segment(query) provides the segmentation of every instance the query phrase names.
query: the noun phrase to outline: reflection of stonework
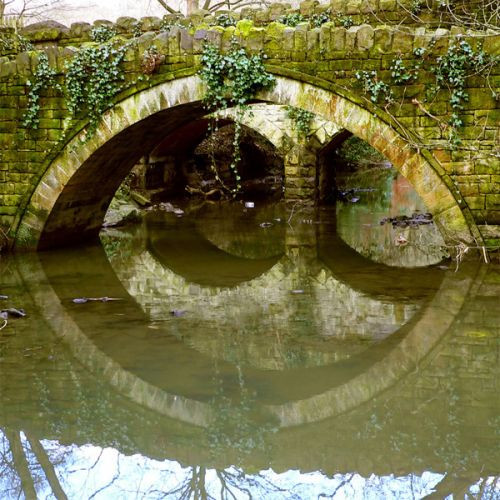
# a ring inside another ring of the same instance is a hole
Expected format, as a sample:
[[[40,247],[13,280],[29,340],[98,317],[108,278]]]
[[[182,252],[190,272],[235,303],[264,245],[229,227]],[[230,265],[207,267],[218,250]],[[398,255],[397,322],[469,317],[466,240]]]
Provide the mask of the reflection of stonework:
[[[343,409],[348,412],[315,424],[283,429],[267,437],[273,454],[262,462],[254,454],[248,457],[249,464],[260,463],[277,471],[292,467],[306,471],[321,469],[327,473],[357,470],[362,474],[390,473],[394,470],[415,472],[427,467],[444,472],[448,466],[466,467],[472,474],[490,474],[498,464],[496,437],[498,406],[498,312],[491,306],[499,291],[494,269],[483,268],[476,274],[476,269],[465,269],[449,274],[429,307],[419,313],[419,323],[410,330],[403,345],[387,349],[385,357],[363,377],[343,384],[344,400],[337,391],[337,398],[324,397],[283,408],[282,425],[307,421],[311,415],[322,416],[325,408],[335,415]],[[16,269],[29,284],[30,292],[22,295],[22,302],[34,312],[37,306],[56,336],[64,339],[66,343],[55,343],[42,327],[37,313],[16,326],[18,335],[10,337],[8,344],[2,344],[2,387],[1,425],[22,429],[48,439],[59,439],[66,443],[90,443],[117,448],[128,454],[140,453],[157,458],[173,458],[183,461],[199,460],[213,464],[233,463],[234,455],[229,448],[224,454],[211,459],[202,434],[190,425],[162,419],[145,408],[152,408],[153,394],[146,391],[140,399],[126,387],[136,385],[133,378],[120,377],[120,369],[94,348],[87,350],[90,344],[83,333],[73,338],[70,330],[76,331],[72,317],[78,310],[65,307],[54,293],[37,261],[21,259]],[[26,337],[31,345],[42,342],[50,346],[34,357],[24,357],[22,371],[18,359]],[[20,286],[20,278],[12,265],[3,276],[4,287]],[[186,413],[175,416],[189,423],[194,410],[186,405]],[[112,276],[102,275],[101,287],[112,282]],[[20,401],[30,404],[30,412],[20,411]],[[136,400],[136,404],[128,403],[116,390]],[[55,359],[45,359],[49,352]],[[122,378],[125,385],[116,384]],[[64,346],[70,346],[71,355]]]
[[[339,361],[365,349],[364,339],[381,339],[396,331],[414,315],[419,303],[394,303],[369,297],[336,280],[325,266],[311,261],[304,265],[303,257],[295,252],[295,247],[269,270],[259,277],[228,288],[203,286],[189,282],[163,265],[147,250],[137,253],[137,242],[131,242],[136,253],[118,252],[111,261],[114,270],[124,287],[153,321],[164,321],[170,319],[172,309],[187,310],[186,315],[179,324],[184,341],[202,352],[231,361],[237,361],[264,369],[280,369],[296,366],[320,366]],[[192,326],[203,324],[203,329]],[[120,254],[129,256],[121,259]],[[246,339],[242,343],[237,338]]]

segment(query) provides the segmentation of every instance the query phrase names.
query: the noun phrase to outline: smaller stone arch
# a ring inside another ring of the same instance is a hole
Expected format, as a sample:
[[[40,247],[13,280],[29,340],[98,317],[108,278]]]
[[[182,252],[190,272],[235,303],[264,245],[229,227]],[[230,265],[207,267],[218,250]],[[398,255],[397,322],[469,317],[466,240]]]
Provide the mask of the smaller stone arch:
[[[237,117],[237,111],[233,108],[218,113],[221,117],[235,120],[239,118],[242,124],[257,131],[269,140],[284,159],[285,183],[284,189],[286,200],[291,201],[301,200],[306,201],[312,201],[321,197],[321,191],[320,187],[326,183],[318,170],[318,157],[321,150],[336,142],[334,138],[339,137],[346,138],[346,133],[335,122],[326,120],[318,115],[313,115],[310,124],[310,130],[307,136],[301,136],[293,120],[289,117],[288,106],[266,103],[257,103],[249,106],[250,110],[241,117]]]

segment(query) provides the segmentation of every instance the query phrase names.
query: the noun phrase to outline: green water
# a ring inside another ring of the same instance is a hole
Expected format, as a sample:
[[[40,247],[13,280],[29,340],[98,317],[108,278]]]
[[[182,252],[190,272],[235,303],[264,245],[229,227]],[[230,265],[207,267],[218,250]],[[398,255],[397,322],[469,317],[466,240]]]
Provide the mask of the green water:
[[[0,307],[24,307],[28,317],[9,320],[0,333],[0,498],[7,498],[365,498],[446,498],[500,498],[499,321],[500,268],[473,262],[456,266],[442,258],[439,242],[414,228],[415,240],[427,242],[412,252],[390,244],[398,230],[377,224],[381,215],[394,213],[393,195],[375,207],[375,196],[364,194],[359,202],[327,210],[290,209],[277,205],[245,209],[242,203],[186,207],[185,217],[151,211],[140,225],[103,232],[101,245],[0,259],[0,293],[10,297],[0,302]],[[106,296],[122,300],[74,304],[75,298]]]

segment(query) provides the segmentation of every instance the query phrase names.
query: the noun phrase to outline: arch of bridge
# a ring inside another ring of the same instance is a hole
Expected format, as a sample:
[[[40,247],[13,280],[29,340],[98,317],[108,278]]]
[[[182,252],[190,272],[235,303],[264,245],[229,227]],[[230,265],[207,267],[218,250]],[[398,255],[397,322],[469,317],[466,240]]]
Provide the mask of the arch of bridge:
[[[163,137],[176,128],[204,114],[202,103],[204,87],[198,76],[186,76],[150,87],[124,99],[106,112],[96,134],[88,142],[83,142],[85,131],[76,134],[48,165],[35,188],[24,211],[15,235],[17,248],[36,248],[52,246],[98,233],[108,206],[119,184],[144,152],[153,150],[158,136]],[[258,93],[257,100],[270,103],[286,104],[305,109],[363,139],[387,157],[394,167],[406,177],[434,216],[435,221],[448,243],[463,242],[470,245],[482,239],[470,216],[466,218],[468,208],[461,205],[452,192],[438,166],[412,147],[390,124],[361,106],[331,90],[331,84],[311,78],[311,83],[278,76],[273,89]]]

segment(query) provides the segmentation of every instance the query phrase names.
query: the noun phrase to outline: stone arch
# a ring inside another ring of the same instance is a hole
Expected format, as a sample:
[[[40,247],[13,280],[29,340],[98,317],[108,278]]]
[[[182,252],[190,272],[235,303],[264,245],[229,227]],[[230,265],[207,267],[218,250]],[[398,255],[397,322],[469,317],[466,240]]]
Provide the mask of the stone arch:
[[[204,114],[202,103],[205,88],[198,76],[189,76],[159,84],[127,97],[106,112],[95,136],[83,144],[84,130],[71,139],[49,165],[35,189],[22,216],[15,238],[16,248],[42,248],[56,245],[97,234],[111,198],[122,180],[146,149],[152,150],[157,139],[154,133],[164,136],[179,126]],[[330,89],[331,84],[310,78],[313,84],[277,75],[276,84],[272,90],[258,93],[257,100],[271,103],[288,104],[308,110],[328,121],[333,122],[364,140],[387,157],[394,167],[406,177],[432,213],[446,241],[451,244],[461,242],[471,245],[482,240],[462,198],[455,198],[444,173],[428,153],[413,150],[410,143],[389,123],[360,105]]]
[[[139,177],[145,176],[145,166],[149,166],[150,180],[142,179],[143,185],[146,189],[162,189],[166,196],[176,196],[183,192],[189,184],[191,175],[195,172],[203,176],[203,171],[211,171],[210,166],[212,159],[222,159],[223,164],[219,166],[219,172],[224,179],[224,163],[230,161],[227,148],[232,139],[235,117],[232,108],[227,115],[218,116],[217,125],[221,140],[225,135],[227,143],[217,141],[211,142],[216,145],[213,157],[207,154],[207,141],[213,124],[211,115],[201,117],[176,129],[162,140],[152,151],[143,158],[141,165],[135,170]],[[262,197],[277,199],[281,198],[284,175],[284,156],[269,129],[259,128],[253,120],[242,122],[241,148],[240,152],[242,159],[239,169],[242,178],[243,196]],[[273,187],[259,194],[259,190],[247,193],[249,185],[244,182],[263,178],[272,174],[274,178]],[[256,105],[251,105],[252,112]]]

